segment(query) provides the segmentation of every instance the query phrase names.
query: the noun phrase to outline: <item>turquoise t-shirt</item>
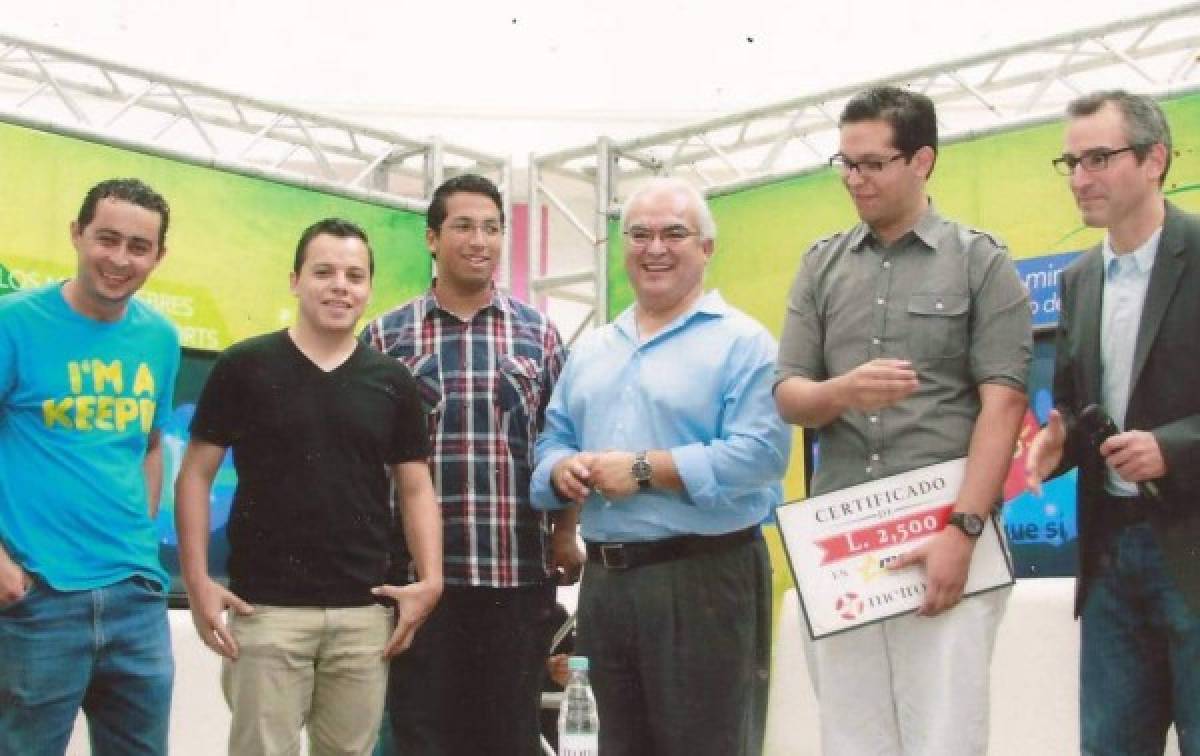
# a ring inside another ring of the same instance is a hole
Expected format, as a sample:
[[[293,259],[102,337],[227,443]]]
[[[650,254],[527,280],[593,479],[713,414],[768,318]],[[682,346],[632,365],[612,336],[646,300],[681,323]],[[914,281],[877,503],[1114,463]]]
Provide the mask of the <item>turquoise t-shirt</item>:
[[[121,321],[110,323],[96,321],[74,312],[62,296],[61,283],[13,293],[0,298],[0,540],[17,563],[59,591],[99,588],[139,574],[166,588],[169,580],[159,560],[156,530],[149,513],[143,465],[149,434],[169,417],[180,356],[179,337],[170,322],[144,304],[133,299]]]

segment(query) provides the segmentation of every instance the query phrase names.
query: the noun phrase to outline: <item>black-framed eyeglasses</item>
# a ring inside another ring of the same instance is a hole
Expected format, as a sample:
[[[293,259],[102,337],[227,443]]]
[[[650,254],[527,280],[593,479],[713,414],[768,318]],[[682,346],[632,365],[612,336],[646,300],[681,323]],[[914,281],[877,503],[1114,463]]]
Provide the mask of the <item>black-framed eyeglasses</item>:
[[[1082,155],[1078,156],[1069,153],[1065,153],[1051,161],[1056,171],[1063,176],[1071,176],[1077,166],[1082,166],[1086,172],[1098,172],[1107,169],[1110,159],[1114,156],[1139,149],[1139,145],[1131,145],[1122,148],[1108,149],[1102,148],[1085,151]]]
[[[659,238],[666,247],[673,248],[680,245],[690,237],[699,235],[700,231],[693,231],[682,225],[672,225],[657,230],[642,226],[634,226],[623,232],[633,248],[640,250],[649,246],[655,238]]]
[[[901,152],[887,158],[869,158],[857,161],[852,160],[840,153],[834,155],[829,158],[828,165],[842,175],[847,176],[852,172],[856,170],[862,175],[881,173],[888,164],[900,159],[908,160],[910,156],[906,153]]]

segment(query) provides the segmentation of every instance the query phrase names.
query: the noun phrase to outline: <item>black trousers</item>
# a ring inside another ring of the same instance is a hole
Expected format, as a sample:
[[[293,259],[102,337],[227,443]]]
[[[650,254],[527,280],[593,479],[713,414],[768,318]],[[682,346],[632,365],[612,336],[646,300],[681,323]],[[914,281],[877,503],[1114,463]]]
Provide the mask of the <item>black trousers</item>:
[[[411,648],[393,660],[389,677],[388,710],[395,756],[524,756],[538,753],[540,693],[550,638],[545,631],[555,602],[553,585],[508,589],[447,587],[440,602],[417,635]]]
[[[578,611],[578,650],[590,658],[590,676],[599,708],[601,756],[760,756],[764,734],[770,662],[771,604],[770,567],[765,544],[759,539],[722,551],[624,570],[611,570],[590,562],[584,573]]]

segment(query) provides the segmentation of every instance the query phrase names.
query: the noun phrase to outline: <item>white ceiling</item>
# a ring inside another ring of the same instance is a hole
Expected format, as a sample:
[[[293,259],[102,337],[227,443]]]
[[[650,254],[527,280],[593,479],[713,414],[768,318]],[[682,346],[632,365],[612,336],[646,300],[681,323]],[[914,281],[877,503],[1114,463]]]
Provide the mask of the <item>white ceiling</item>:
[[[950,59],[1178,5],[1164,0],[1090,0],[1086,3],[1037,0],[844,0],[820,4],[761,0],[537,0],[430,2],[367,0],[211,0],[185,3],[156,0],[90,0],[86,2],[0,0],[0,28],[6,33],[224,88],[384,126],[415,137],[437,136],[493,153],[522,155],[592,142],[598,136],[628,137]]]

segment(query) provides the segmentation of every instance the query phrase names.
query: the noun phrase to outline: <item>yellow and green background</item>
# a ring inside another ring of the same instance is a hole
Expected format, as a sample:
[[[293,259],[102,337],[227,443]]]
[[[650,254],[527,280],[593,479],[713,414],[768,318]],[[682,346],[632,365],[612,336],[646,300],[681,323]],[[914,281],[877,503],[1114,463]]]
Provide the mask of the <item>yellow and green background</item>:
[[[424,243],[424,218],[421,214],[313,190],[0,122],[0,185],[3,189],[0,223],[0,291],[68,278],[75,272],[75,254],[67,231],[87,190],[101,180],[118,177],[139,177],[165,196],[172,210],[165,257],[139,296],[162,311],[179,327],[184,347],[218,351],[236,341],[289,324],[295,306],[288,285],[295,245],[304,228],[323,217],[339,216],[360,224],[370,237],[377,267],[368,317],[422,292],[430,281],[431,261]]]

